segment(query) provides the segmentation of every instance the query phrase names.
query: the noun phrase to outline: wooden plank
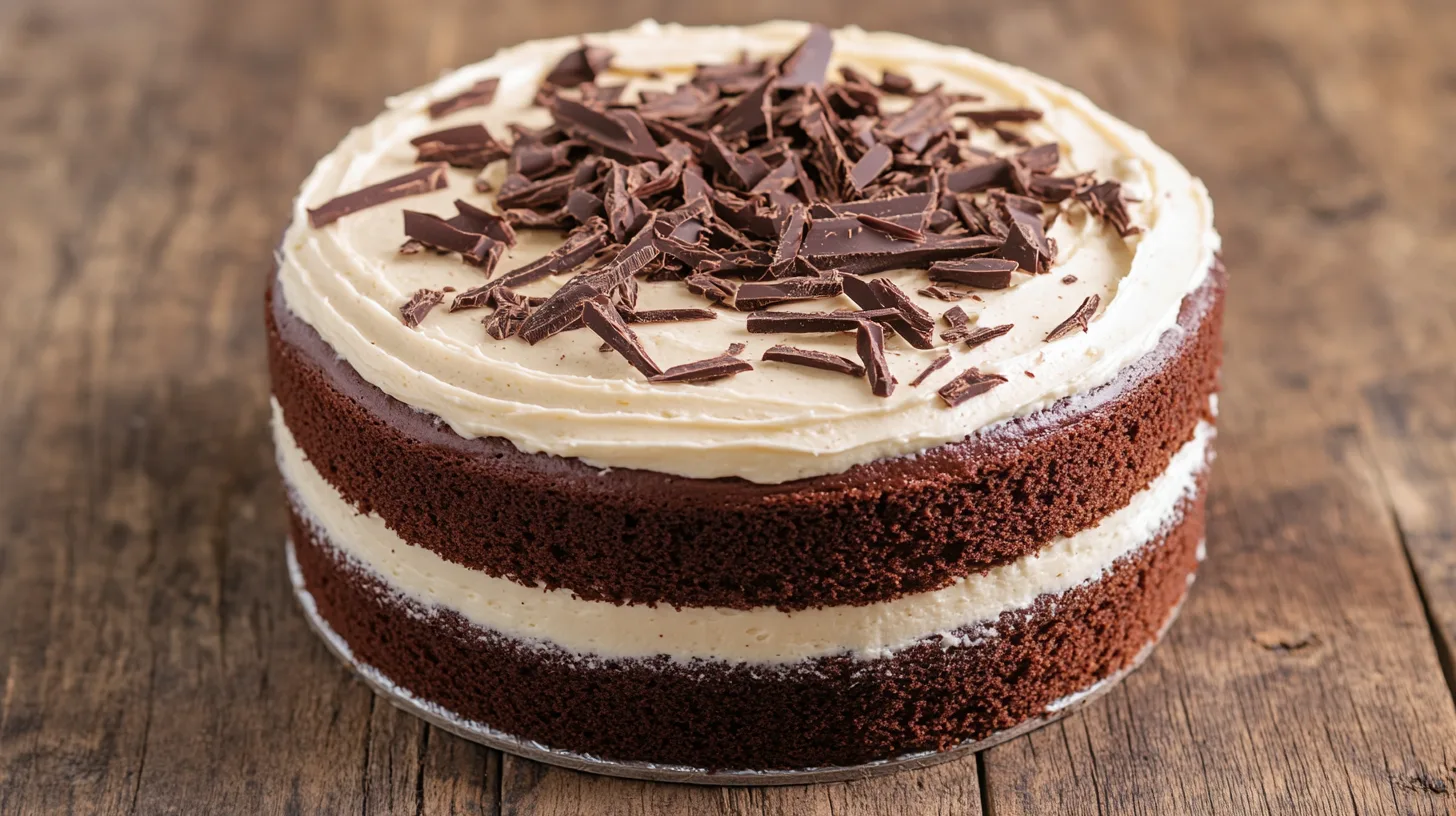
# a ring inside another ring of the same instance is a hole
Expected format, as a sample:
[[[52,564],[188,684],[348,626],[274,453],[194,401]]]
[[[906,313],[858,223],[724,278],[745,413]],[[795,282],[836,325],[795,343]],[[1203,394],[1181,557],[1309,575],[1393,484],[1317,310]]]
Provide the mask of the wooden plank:
[[[1371,384],[1363,390],[1373,436],[1372,454],[1423,597],[1440,652],[1448,683],[1456,691],[1456,573],[1456,364],[1445,364],[1398,374]]]
[[[661,784],[609,778],[550,767],[506,755],[502,781],[502,816],[572,816],[586,812],[606,816],[674,816],[678,814],[769,814],[776,816],[875,816],[892,813],[978,816],[982,813],[975,757],[969,757],[929,768],[875,779],[807,786],[763,788],[739,788]]]
[[[1238,439],[1224,446],[1216,473],[1209,531],[1211,556],[1178,625],[1147,666],[1101,703],[1059,725],[987,752],[987,782],[997,813],[1304,813],[1361,812],[1446,813],[1453,803],[1425,783],[1447,778],[1456,756],[1456,718],[1394,530],[1370,475],[1371,464],[1356,432],[1338,429],[1266,445]]]
[[[0,62],[7,168],[20,170],[0,201],[6,267],[16,273],[0,306],[0,447],[17,478],[0,479],[0,507],[7,529],[0,573],[0,812],[306,812],[369,811],[495,812],[499,763],[492,753],[436,731],[376,700],[326,653],[296,611],[282,563],[283,513],[269,448],[259,300],[288,197],[324,144],[289,143],[297,108],[311,109],[319,140],[331,141],[359,115],[310,107],[322,84],[305,54],[326,26],[320,18],[349,4],[67,1],[8,5]],[[383,91],[357,91],[371,112]],[[428,54],[422,43],[406,43],[400,53]],[[398,78],[375,77],[380,87],[398,86]]]

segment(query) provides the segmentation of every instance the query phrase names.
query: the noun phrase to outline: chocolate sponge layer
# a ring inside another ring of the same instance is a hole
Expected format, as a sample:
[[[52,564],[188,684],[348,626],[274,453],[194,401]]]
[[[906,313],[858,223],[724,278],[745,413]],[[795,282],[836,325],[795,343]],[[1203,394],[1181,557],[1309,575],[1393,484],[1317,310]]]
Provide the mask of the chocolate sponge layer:
[[[1202,482],[1159,536],[1114,564],[1101,578],[1059,595],[1044,595],[1032,605],[960,634],[953,646],[931,639],[884,658],[866,661],[840,655],[781,666],[578,657],[554,647],[529,645],[474,625],[453,611],[423,607],[398,595],[372,573],[344,557],[294,508],[292,535],[305,584],[323,618],[346,641],[354,655],[418,697],[440,705],[462,717],[556,748],[621,760],[641,760],[719,769],[762,769],[849,765],[977,740],[1043,714],[1049,704],[1124,669],[1155,638],[1186,591],[1204,529]]]
[[[288,311],[276,279],[269,292],[268,329],[273,391],[295,440],[328,481],[355,506],[378,513],[402,538],[468,567],[528,584],[568,588],[586,599],[743,608],[768,605],[789,609],[872,602],[938,588],[961,576],[1013,560],[1054,539],[1091,527],[1149,484],[1210,411],[1221,359],[1220,327],[1227,274],[1217,265],[1203,286],[1185,298],[1177,327],[1109,384],[956,443],[941,445],[915,456],[881,460],[837,474],[776,485],[755,484],[739,479],[697,480],[638,470],[601,471],[574,459],[524,453],[502,438],[463,439],[436,418],[396,401],[362,379],[313,329]]]

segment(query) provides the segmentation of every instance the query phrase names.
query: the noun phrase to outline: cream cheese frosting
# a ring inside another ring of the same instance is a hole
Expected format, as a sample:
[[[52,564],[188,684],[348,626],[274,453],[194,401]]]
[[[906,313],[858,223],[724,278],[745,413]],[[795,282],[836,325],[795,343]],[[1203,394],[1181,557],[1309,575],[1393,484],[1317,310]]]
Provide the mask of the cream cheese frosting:
[[[1176,518],[1181,500],[1192,495],[1208,460],[1214,428],[1205,422],[1172,458],[1166,470],[1122,508],[1087,530],[1048,543],[1045,547],[1014,562],[957,580],[945,588],[861,606],[836,606],[789,612],[766,606],[747,610],[616,604],[581,599],[568,590],[528,586],[463,567],[398,537],[377,514],[362,514],[327,482],[296,444],[274,402],[273,429],[280,469],[294,499],[327,541],[353,563],[381,579],[398,594],[428,609],[452,609],[474,624],[529,644],[554,646],[580,656],[606,658],[648,658],[662,655],[681,663],[696,659],[775,664],[845,653],[866,660],[883,657],[935,636],[944,646],[996,636],[994,625],[1002,613],[1027,608],[1043,595],[1056,595],[1101,577],[1115,563],[1152,540]]]
[[[526,42],[391,100],[385,114],[350,133],[311,173],[295,201],[293,219],[280,248],[280,277],[285,302],[369,382],[396,399],[439,417],[463,437],[501,436],[525,452],[574,457],[601,468],[637,468],[696,478],[737,477],[764,484],[845,471],[856,464],[926,450],[1106,383],[1176,326],[1181,299],[1203,282],[1218,246],[1209,199],[1201,183],[1148,137],[1053,81],[968,51],[898,35],[848,28],[834,32],[833,69],[843,64],[874,76],[886,68],[908,75],[921,87],[942,81],[948,91],[981,93],[988,107],[1025,106],[1045,112],[1023,132],[1034,142],[1057,141],[1062,149],[1061,175],[1089,170],[1124,183],[1140,233],[1128,240],[1078,208],[1066,211],[1049,232],[1061,249],[1050,275],[1017,275],[1016,286],[960,303],[980,325],[1015,324],[1009,335],[975,349],[914,350],[895,337],[888,343],[889,365],[901,385],[890,398],[875,397],[861,379],[757,359],[777,341],[854,357],[852,335],[749,335],[743,314],[719,309],[716,321],[636,326],[645,347],[663,368],[711,356],[740,341],[756,370],[709,385],[650,385],[618,355],[601,353],[597,336],[584,331],[562,333],[533,346],[516,339],[496,341],[485,335],[478,311],[434,310],[417,330],[402,324],[398,309],[417,288],[471,288],[485,281],[478,270],[430,252],[401,256],[402,209],[452,215],[454,198],[491,205],[491,195],[475,193],[471,171],[450,170],[448,189],[383,204],[319,229],[308,226],[307,208],[416,168],[413,136],[478,121],[503,138],[508,124],[547,125],[550,114],[530,104],[540,80],[579,38]],[[694,65],[785,53],[806,34],[806,23],[777,22],[742,28],[689,28],[645,22],[630,29],[584,37],[616,53],[609,81],[627,81],[627,92],[673,86],[689,77]],[[938,398],[935,389],[971,365],[1009,378],[1007,383],[951,409]],[[425,108],[489,76],[501,79],[494,103],[431,120]],[[642,283],[639,308],[702,307],[705,302],[672,283]],[[559,245],[559,232],[525,230],[499,269],[521,266]],[[1045,334],[1093,293],[1103,304],[1087,332],[1044,343]],[[910,294],[929,283],[923,270],[886,273]],[[943,350],[954,358],[916,389],[907,383]],[[568,278],[563,275],[522,289],[525,294],[548,294]],[[814,309],[853,307],[846,298],[814,302]],[[934,315],[948,304],[913,296]]]

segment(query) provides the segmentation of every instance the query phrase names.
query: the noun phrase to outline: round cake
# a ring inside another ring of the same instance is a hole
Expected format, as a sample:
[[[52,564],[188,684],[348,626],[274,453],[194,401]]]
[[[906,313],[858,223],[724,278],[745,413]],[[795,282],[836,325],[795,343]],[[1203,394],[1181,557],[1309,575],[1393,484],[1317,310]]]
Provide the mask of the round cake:
[[[783,22],[736,28],[690,28],[646,22],[625,31],[522,44],[401,96],[322,159],[300,189],[266,298],[275,442],[291,513],[290,569],[305,611],[333,648],[385,695],[454,731],[537,758],[611,773],[725,781],[817,778],[929,760],[1017,733],[1062,714],[1132,670],[1172,622],[1203,554],[1203,500],[1214,432],[1225,283],[1205,188],[1145,135],[1057,83],[964,50],[897,35]]]

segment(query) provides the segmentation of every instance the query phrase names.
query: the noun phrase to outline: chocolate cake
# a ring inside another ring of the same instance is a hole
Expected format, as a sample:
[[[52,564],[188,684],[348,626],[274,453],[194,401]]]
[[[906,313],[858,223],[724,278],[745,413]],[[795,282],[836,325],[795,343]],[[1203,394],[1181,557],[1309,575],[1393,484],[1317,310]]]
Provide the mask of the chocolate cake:
[[[789,780],[923,760],[1003,738],[1061,714],[1132,670],[1170,624],[1203,555],[1203,500],[1214,430],[1225,278],[1204,186],[1145,136],[1059,84],[967,51],[897,35],[780,22],[732,29],[641,24],[625,31],[519,45],[401,96],[322,159],[300,190],[266,298],[275,439],[291,512],[290,565],[304,609],[332,646],[384,693],[439,723],[512,751],[606,772],[671,778]]]

